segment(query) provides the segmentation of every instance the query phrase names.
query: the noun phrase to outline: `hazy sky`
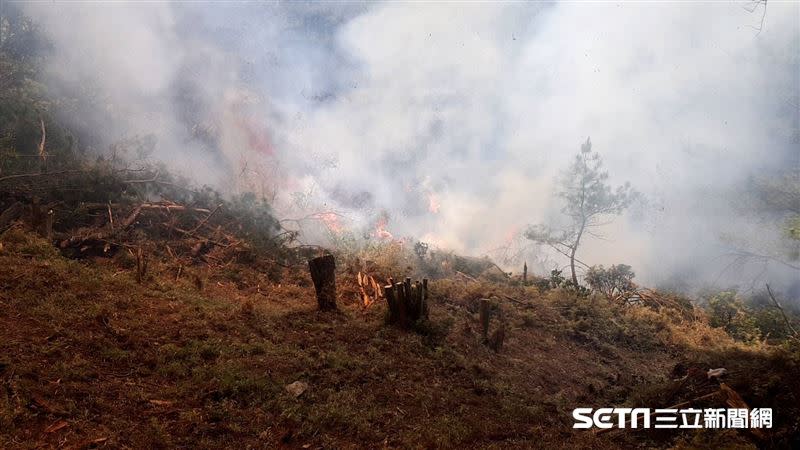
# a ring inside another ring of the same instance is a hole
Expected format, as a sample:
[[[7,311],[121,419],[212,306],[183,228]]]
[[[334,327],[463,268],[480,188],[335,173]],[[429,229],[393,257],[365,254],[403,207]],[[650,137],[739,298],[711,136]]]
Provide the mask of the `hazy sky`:
[[[105,142],[139,134],[154,134],[158,140],[156,156],[199,178],[230,190],[258,189],[275,195],[276,209],[284,216],[331,210],[344,214],[346,225],[371,229],[379,217],[388,217],[387,230],[398,236],[410,235],[445,248],[480,255],[509,243],[516,245],[526,225],[556,219],[560,207],[553,199],[553,181],[588,137],[605,160],[613,184],[630,181],[648,201],[607,228],[607,240],[589,241],[579,256],[588,263],[630,263],[644,282],[656,283],[693,269],[712,282],[723,270],[731,243],[720,238],[725,232],[740,236],[772,233],[738,208],[735,190],[751,177],[800,165],[800,3],[771,0],[760,31],[763,4],[750,13],[751,2],[455,3],[192,3],[33,3],[22,5],[56,44],[47,76],[66,90],[89,85],[103,107],[82,114],[84,126],[102,131]],[[770,267],[769,275],[791,281],[797,274]]]

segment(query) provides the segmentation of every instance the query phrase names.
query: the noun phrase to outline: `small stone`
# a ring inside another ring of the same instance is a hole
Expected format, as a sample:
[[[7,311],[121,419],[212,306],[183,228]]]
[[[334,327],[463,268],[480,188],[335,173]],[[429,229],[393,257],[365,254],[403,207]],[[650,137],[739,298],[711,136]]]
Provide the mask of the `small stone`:
[[[303,394],[309,387],[307,383],[300,381],[296,381],[285,386],[286,391],[290,393],[294,398],[296,398]]]

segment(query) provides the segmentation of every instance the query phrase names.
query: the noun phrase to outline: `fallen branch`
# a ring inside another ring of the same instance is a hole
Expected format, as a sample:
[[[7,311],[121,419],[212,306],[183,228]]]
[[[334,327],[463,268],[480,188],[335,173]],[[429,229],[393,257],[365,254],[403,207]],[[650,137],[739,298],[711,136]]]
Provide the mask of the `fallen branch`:
[[[87,241],[95,240],[98,241],[105,241],[115,236],[119,232],[128,228],[135,222],[141,212],[142,206],[136,208],[121,222],[120,227],[115,230],[113,227],[98,230],[83,236],[74,236],[64,240],[59,243],[59,247],[64,248],[77,245]]]
[[[477,279],[467,274],[460,271],[456,271],[455,274],[459,276],[461,276],[469,280],[469,281],[478,282],[480,281]]]
[[[508,300],[520,305],[526,306],[527,305],[526,303],[515,298],[507,295],[505,294],[500,294],[500,295]]]
[[[169,202],[163,202],[159,203],[144,203],[139,206],[141,209],[156,210],[166,210],[167,212],[176,211],[186,211],[206,213],[211,213],[211,211],[207,209],[203,208],[193,208]]]
[[[203,225],[205,225],[208,221],[223,205],[221,202],[214,210],[210,212],[206,218],[204,219],[196,226],[191,230],[189,230],[193,233],[200,229]]]

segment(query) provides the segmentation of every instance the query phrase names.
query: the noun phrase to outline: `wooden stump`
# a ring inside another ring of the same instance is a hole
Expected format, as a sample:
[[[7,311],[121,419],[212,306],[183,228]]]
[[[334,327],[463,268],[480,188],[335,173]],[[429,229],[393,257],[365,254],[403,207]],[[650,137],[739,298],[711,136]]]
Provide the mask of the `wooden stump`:
[[[335,270],[335,260],[333,255],[325,255],[309,260],[309,268],[312,280],[314,284],[319,308],[319,310],[336,310],[336,293]]]
[[[389,284],[384,286],[389,314],[386,323],[398,325],[402,328],[409,328],[418,320],[428,318],[428,308],[427,304],[428,292],[428,280],[424,278],[421,284],[419,281],[411,282],[411,278],[405,278],[404,281],[395,283],[393,279],[389,278]]]

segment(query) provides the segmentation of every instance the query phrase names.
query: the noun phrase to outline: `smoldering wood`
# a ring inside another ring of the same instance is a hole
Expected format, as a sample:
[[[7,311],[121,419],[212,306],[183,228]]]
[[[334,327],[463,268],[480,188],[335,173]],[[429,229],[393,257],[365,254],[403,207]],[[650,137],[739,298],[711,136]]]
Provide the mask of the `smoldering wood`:
[[[312,280],[315,287],[316,294],[319,310],[323,311],[336,309],[335,261],[334,255],[329,254],[309,260],[309,268]]]

